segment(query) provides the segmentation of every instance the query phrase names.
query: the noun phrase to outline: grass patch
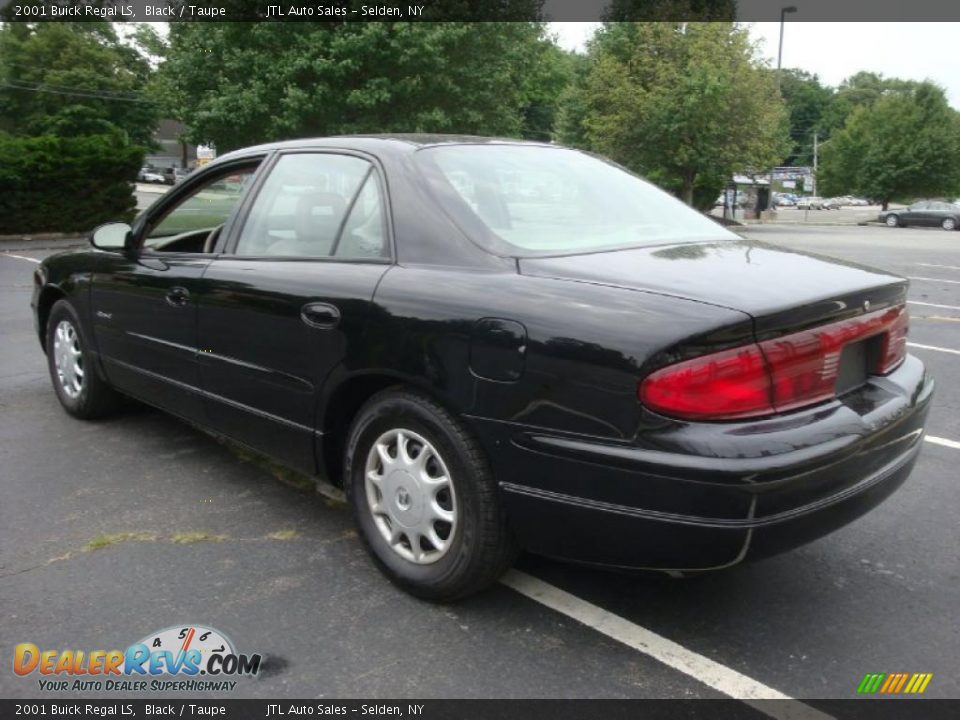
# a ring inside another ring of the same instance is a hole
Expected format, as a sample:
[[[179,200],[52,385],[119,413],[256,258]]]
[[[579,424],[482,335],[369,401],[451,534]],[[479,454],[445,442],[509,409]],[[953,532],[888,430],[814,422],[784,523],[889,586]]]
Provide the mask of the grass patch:
[[[288,541],[297,538],[300,534],[295,530],[283,530],[270,533],[266,536],[268,539],[280,541]]]
[[[102,549],[117,544],[130,541],[155,541],[157,538],[155,534],[149,533],[126,532],[124,533],[100,534],[89,541],[81,548],[84,552]]]
[[[177,544],[190,544],[207,541],[214,542],[220,542],[226,540],[228,536],[222,535],[217,535],[204,532],[194,531],[189,532],[180,532],[173,535],[170,542]]]

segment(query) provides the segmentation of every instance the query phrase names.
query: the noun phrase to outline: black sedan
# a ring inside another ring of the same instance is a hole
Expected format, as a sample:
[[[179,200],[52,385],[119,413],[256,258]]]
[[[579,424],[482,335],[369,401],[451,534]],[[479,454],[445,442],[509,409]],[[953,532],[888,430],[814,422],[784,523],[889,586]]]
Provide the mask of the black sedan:
[[[890,227],[920,226],[939,227],[948,231],[960,230],[960,206],[953,203],[938,201],[918,201],[906,208],[886,211],[880,214],[879,220]]]
[[[103,225],[92,234],[93,249],[51,256],[38,267],[32,305],[56,394],[67,412],[84,419],[103,416],[128,395],[234,439],[295,468],[342,483],[373,560],[393,581],[421,597],[448,601],[487,586],[509,567],[518,549],[605,566],[686,573],[716,569],[790,548],[838,528],[877,505],[905,481],[920,451],[933,385],[920,361],[906,353],[906,280],[880,271],[742,239],[613,163],[557,146],[477,138],[418,136],[322,138],[273,144],[230,153],[189,176],[133,223]]]

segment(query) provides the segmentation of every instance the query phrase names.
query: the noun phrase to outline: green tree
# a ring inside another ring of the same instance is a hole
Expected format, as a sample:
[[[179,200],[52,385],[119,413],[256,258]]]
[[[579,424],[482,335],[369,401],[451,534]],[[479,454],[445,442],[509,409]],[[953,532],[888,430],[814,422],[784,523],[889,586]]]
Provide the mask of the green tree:
[[[527,133],[542,138],[552,124],[555,103],[564,82],[564,70],[541,23],[379,23],[375,22],[299,23],[171,23],[168,55],[160,70],[164,94],[177,117],[189,125],[193,141],[214,144],[220,152],[249,144],[299,136],[383,132],[452,132],[517,136]]]
[[[823,147],[818,183],[824,194],[857,193],[882,202],[884,210],[892,199],[955,193],[960,185],[960,114],[949,107],[943,89],[932,83],[911,83],[911,87],[883,93],[871,102],[862,104],[851,112],[844,125]]]
[[[556,117],[555,133],[559,142],[570,147],[589,148],[589,142],[585,122],[588,113],[587,88],[591,65],[590,59],[587,55],[571,53],[569,81],[559,96]]]
[[[690,205],[696,196],[711,203],[727,179],[736,172],[762,171],[779,162],[789,150],[786,110],[776,91],[773,77],[758,61],[746,28],[730,23],[611,23],[604,26],[591,45],[591,66],[585,85],[585,134],[590,147],[609,156],[672,191]]]
[[[118,132],[137,145],[150,146],[161,108],[144,93],[151,76],[151,67],[145,52],[136,44],[121,41],[110,22],[7,22],[0,25],[0,128],[16,135],[53,135],[65,137]],[[142,30],[141,37],[150,31]]]
[[[533,61],[530,65],[530,72],[524,74],[523,87],[524,104],[521,110],[522,120],[520,135],[526,139],[549,141],[554,139],[563,92],[569,85],[574,75],[578,56],[563,50],[551,41],[540,39],[534,46]]]
[[[782,164],[792,166],[810,166],[814,163],[812,149],[813,135],[816,131],[821,138],[825,138],[824,116],[834,99],[834,92],[832,88],[822,85],[816,75],[799,69],[784,69],[781,74],[781,92],[788,111],[792,148]]]
[[[920,83],[913,81],[894,78],[884,78],[882,74],[861,71],[842,81],[834,93],[829,105],[825,108],[821,120],[821,126],[824,136],[828,137],[835,131],[843,127],[847,119],[854,110],[871,105],[884,96],[890,94],[908,94],[915,90]]]

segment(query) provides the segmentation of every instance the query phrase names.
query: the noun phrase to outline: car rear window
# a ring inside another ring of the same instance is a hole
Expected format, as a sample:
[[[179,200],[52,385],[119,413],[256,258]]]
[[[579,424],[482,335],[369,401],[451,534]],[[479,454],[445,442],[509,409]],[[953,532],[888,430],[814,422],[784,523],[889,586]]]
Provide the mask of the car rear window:
[[[669,194],[616,165],[587,154],[565,148],[503,144],[429,146],[416,153],[416,161],[436,199],[466,233],[495,254],[521,256],[573,254],[620,248],[730,239],[736,236]]]

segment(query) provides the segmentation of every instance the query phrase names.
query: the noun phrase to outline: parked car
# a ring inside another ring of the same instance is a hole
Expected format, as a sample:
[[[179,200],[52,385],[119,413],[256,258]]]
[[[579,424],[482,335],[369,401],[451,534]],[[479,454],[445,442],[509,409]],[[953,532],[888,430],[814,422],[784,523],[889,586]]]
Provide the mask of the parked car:
[[[866,199],[849,196],[843,196],[837,200],[839,200],[843,206],[850,206],[857,207],[866,206],[870,204]]]
[[[878,220],[890,227],[923,226],[939,227],[949,231],[957,230],[960,226],[960,206],[948,202],[923,200],[915,203],[906,208],[890,210],[880,213]]]
[[[844,204],[842,200],[838,198],[826,198],[821,201],[821,205],[823,209],[827,210],[840,209]]]
[[[158,183],[162,184],[164,181],[163,175],[148,166],[143,166],[138,174],[138,181],[146,183]]]
[[[192,174],[129,224],[109,223],[91,234],[92,248],[50,256],[37,267],[31,307],[56,395],[67,413],[83,419],[106,415],[127,394],[344,487],[361,539],[389,579],[420,597],[449,601],[488,586],[510,565],[518,549],[605,566],[687,572],[719,569],[798,546],[846,524],[883,501],[906,480],[920,452],[934,385],[919,359],[907,354],[907,281],[892,274],[741,238],[626,170],[590,155],[552,145],[447,136],[411,135],[287,141],[231,152]],[[547,189],[536,198],[522,198],[513,189],[536,184]]]
[[[796,206],[799,209],[815,209],[820,210],[825,208],[825,202],[823,198],[815,196],[809,196],[798,199]]]
[[[192,172],[192,168],[174,168],[174,184],[181,182],[183,180]]]

